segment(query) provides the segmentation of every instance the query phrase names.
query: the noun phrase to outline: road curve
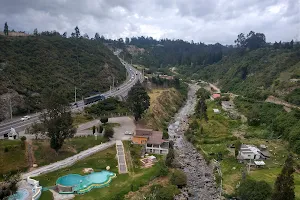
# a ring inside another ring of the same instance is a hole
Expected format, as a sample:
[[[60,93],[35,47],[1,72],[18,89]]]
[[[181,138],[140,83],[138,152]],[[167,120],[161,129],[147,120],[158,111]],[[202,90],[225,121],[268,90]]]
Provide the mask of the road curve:
[[[118,87],[113,89],[112,91],[108,91],[102,94],[107,98],[110,97],[120,96],[125,97],[133,85],[139,80],[142,82],[143,80],[142,74],[131,65],[124,60],[122,59],[118,56],[121,51],[122,50],[119,50],[113,53],[119,58],[121,62],[125,67],[127,71],[128,75],[128,79],[123,84]],[[25,129],[38,120],[40,113],[34,113],[36,114],[29,115],[31,119],[23,121],[21,119],[17,119],[0,123],[0,137],[9,132],[11,128],[13,128],[18,132],[24,131]],[[84,107],[92,105],[93,104],[85,105],[84,104],[82,100],[76,102],[78,106],[79,107],[72,107],[72,111],[80,110],[84,109]],[[72,105],[75,103],[73,101]]]

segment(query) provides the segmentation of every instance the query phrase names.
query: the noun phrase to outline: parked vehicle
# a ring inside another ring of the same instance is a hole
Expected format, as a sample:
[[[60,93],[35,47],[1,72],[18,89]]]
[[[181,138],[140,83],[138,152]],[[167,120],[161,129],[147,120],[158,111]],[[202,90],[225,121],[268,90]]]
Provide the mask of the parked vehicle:
[[[133,135],[133,133],[129,131],[125,131],[125,135]]]
[[[30,116],[25,116],[20,119],[23,121],[31,119],[30,118]]]

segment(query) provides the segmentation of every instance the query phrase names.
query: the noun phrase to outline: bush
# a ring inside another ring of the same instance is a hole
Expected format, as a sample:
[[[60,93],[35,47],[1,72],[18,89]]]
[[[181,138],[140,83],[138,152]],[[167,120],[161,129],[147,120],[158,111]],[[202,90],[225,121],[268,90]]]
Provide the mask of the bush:
[[[238,196],[243,200],[265,200],[269,199],[272,193],[272,189],[270,185],[267,182],[263,181],[258,181],[247,179],[243,181],[242,181],[237,191]]]
[[[165,164],[167,165],[165,166],[172,167],[172,164],[175,157],[174,152],[174,150],[170,148],[166,158]]]
[[[153,185],[151,188],[151,192],[150,196],[151,196],[158,200],[173,200],[174,196],[179,192],[175,185],[164,186],[164,187],[161,185]],[[152,198],[147,198],[146,196],[146,199],[154,199]]]
[[[8,146],[7,148],[6,146],[4,149],[4,152],[8,152],[9,150]]]
[[[173,185],[177,185],[180,189],[181,188],[187,184],[187,178],[185,174],[180,170],[177,169],[172,173],[171,178],[170,180]]]
[[[106,117],[104,117],[100,119],[101,123],[105,124],[106,123],[108,122],[108,118]]]
[[[163,139],[169,139],[169,135],[168,132],[164,130],[163,133]]]
[[[103,127],[100,123],[98,130],[99,133],[102,133],[103,131]]]
[[[112,138],[114,134],[114,131],[112,127],[107,127],[105,128],[104,137],[108,138]]]
[[[22,142],[26,141],[27,137],[26,139],[26,136],[23,136],[20,138]]]
[[[159,172],[158,176],[167,176],[168,174],[168,169],[164,162],[160,161],[159,160],[158,165]]]

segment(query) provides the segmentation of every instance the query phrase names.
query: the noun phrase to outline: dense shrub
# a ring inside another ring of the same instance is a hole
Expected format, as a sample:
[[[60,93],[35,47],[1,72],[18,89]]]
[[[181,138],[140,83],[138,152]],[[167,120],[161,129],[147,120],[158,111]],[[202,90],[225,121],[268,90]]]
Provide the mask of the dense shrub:
[[[173,185],[177,185],[180,188],[186,185],[187,183],[187,178],[185,174],[181,170],[175,169],[171,176],[170,180]]]
[[[175,157],[174,150],[170,148],[168,153],[166,157],[166,161],[165,162],[166,166],[171,167],[172,167],[172,164]]]
[[[112,127],[105,127],[104,137],[108,138],[112,138],[114,134],[114,131]]]
[[[237,193],[239,197],[243,200],[269,200],[272,193],[272,189],[270,185],[267,182],[263,181],[258,181],[247,179],[243,181],[242,181],[240,185],[237,190]]]
[[[106,117],[104,117],[100,119],[101,123],[105,124],[106,123],[108,122],[108,118]]]

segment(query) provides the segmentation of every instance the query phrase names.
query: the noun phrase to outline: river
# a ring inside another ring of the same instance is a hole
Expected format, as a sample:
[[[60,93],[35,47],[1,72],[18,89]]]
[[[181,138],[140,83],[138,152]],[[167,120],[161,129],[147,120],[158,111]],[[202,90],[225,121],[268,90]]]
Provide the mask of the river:
[[[168,130],[170,140],[174,140],[175,160],[180,164],[180,168],[183,170],[187,177],[187,186],[181,189],[181,194],[178,195],[173,199],[178,200],[215,200],[220,199],[219,194],[215,185],[214,177],[212,168],[207,165],[203,157],[193,146],[193,145],[184,138],[184,133],[188,126],[188,117],[194,113],[194,110],[197,100],[195,93],[200,87],[195,84],[191,84],[189,87],[188,97],[186,103],[179,111],[175,116],[174,122],[169,125]]]

